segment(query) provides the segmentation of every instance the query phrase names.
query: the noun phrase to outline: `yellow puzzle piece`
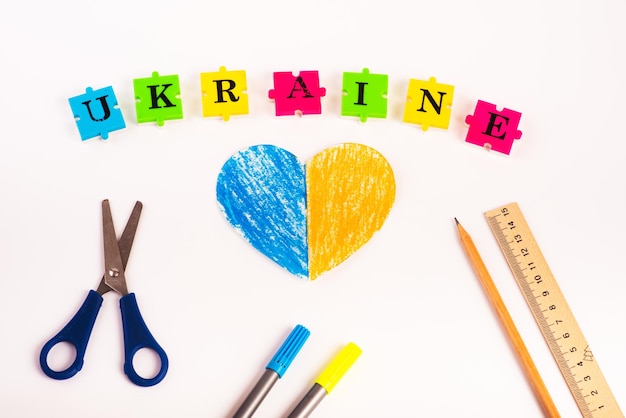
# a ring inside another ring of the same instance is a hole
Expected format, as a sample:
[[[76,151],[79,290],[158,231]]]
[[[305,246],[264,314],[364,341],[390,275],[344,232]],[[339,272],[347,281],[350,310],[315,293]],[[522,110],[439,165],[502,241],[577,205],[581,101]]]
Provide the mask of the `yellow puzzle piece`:
[[[445,84],[437,83],[435,78],[431,77],[428,81],[411,79],[409,81],[407,96],[407,101],[404,111],[403,122],[417,124],[421,124],[422,130],[426,131],[430,126],[444,129],[448,129],[451,113],[451,109],[454,90],[454,86]]]
[[[223,121],[228,121],[231,115],[240,115],[249,113],[246,72],[242,70],[232,71],[228,71],[222,66],[218,72],[206,72],[200,74],[200,80],[202,95],[202,113],[204,117],[217,116],[222,116]]]

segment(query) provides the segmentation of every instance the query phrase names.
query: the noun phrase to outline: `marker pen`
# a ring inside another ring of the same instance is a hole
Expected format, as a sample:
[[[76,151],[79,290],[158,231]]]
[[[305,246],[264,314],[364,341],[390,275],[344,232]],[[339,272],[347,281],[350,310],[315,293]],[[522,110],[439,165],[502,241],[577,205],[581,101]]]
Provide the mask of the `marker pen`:
[[[292,331],[268,364],[265,371],[261,377],[233,416],[233,418],[247,418],[251,417],[278,379],[281,378],[309,336],[311,331],[301,325],[297,325]]]
[[[316,380],[313,386],[289,415],[288,418],[305,418],[309,416],[326,395],[330,393],[335,386],[343,376],[354,363],[360,355],[362,351],[355,343],[348,343],[342,350],[331,362]]]

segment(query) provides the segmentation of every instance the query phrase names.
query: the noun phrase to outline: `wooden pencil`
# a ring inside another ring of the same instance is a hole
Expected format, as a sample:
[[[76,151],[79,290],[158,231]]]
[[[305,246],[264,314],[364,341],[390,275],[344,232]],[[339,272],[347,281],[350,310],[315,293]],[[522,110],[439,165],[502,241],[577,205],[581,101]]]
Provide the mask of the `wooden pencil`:
[[[461,243],[497,315],[516,353],[534,393],[547,417],[552,418],[556,418],[560,417],[555,405],[526,347],[492,279],[470,236],[455,217],[455,219]]]

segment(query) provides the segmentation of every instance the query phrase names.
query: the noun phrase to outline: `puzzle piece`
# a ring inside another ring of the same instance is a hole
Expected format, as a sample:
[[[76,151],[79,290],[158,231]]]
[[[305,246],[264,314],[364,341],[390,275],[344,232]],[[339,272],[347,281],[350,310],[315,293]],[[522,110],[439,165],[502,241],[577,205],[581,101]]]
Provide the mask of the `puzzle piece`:
[[[343,72],[343,91],[341,111],[341,115],[346,116],[355,116],[360,117],[361,122],[366,122],[368,117],[382,118],[386,118],[387,110],[388,76],[384,74],[370,74],[369,69],[364,68],[361,73]]]
[[[200,81],[202,93],[202,108],[204,117],[215,116],[222,116],[223,121],[228,121],[231,115],[237,115],[248,114],[248,98],[247,89],[246,72],[241,70],[237,71],[226,71],[226,67],[219,67],[219,72],[209,72],[200,74]]]
[[[150,78],[141,78],[133,80],[134,90],[136,101],[137,123],[152,122],[157,122],[157,126],[163,126],[165,120],[183,119],[182,101],[180,97],[180,85],[178,75],[160,76],[155,70]]]
[[[407,96],[407,101],[404,111],[403,121],[408,123],[421,124],[423,131],[427,131],[430,126],[443,129],[447,129],[449,124],[454,91],[454,86],[445,84],[437,83],[435,78],[431,77],[428,81],[411,79],[409,81]]]
[[[276,116],[294,115],[298,112],[303,115],[308,114],[321,114],[321,97],[325,96],[326,92],[325,88],[319,86],[319,78],[318,71],[301,71],[298,76],[294,76],[291,72],[277,72],[273,73],[274,89],[268,91],[269,98],[274,100],[275,104],[275,112]]]
[[[469,126],[465,141],[477,145],[509,155],[514,140],[521,138],[522,134],[518,127],[521,117],[521,113],[510,109],[505,108],[501,111],[497,110],[496,105],[484,101],[478,100],[473,115],[467,115],[465,121]]]
[[[101,136],[102,140],[107,140],[109,132],[126,128],[125,122],[117,101],[113,88],[110,86],[95,91],[90,87],[86,87],[86,93],[68,99],[72,111],[82,140],[84,141],[97,136]]]

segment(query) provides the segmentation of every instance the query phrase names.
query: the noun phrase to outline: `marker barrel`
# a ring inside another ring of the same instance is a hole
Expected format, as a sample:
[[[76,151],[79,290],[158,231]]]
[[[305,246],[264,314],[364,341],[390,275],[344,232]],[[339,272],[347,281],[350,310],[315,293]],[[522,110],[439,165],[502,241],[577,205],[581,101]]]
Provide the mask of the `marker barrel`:
[[[233,418],[248,418],[252,416],[278,379],[279,375],[274,371],[267,368],[261,377],[233,416]]]
[[[250,418],[254,413],[278,379],[282,377],[285,372],[289,367],[293,360],[300,350],[310,334],[309,330],[301,325],[297,325],[286,339],[270,361],[261,377],[240,406],[233,416],[233,418]]]
[[[348,343],[323,371],[316,380],[313,386],[287,418],[305,418],[309,416],[326,395],[330,393],[339,381],[361,354],[361,350],[355,343]]]
[[[309,417],[314,410],[324,398],[327,394],[326,390],[319,383],[315,383],[308,392],[302,399],[299,403],[289,415],[288,418],[305,418]]]

